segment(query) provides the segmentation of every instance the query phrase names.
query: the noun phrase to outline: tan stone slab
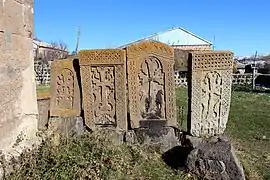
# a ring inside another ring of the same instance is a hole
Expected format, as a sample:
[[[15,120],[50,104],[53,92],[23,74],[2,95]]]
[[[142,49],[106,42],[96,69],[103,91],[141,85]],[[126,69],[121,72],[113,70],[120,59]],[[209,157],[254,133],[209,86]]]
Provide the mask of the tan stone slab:
[[[119,130],[126,130],[127,128],[126,89],[125,51],[121,50],[113,49],[107,49],[103,50],[83,50],[79,52],[79,61],[81,69],[81,74],[83,102],[85,121],[86,125],[90,128],[93,129],[105,126],[115,128]]]
[[[59,60],[56,60],[52,62],[51,67],[51,89],[50,96],[51,94],[50,109],[50,116],[70,117],[75,116],[80,116],[81,110],[80,92],[77,73],[77,69],[74,68],[74,62],[77,60],[73,59],[63,59]]]
[[[29,2],[22,2],[14,0],[3,1],[3,5],[4,23],[4,31],[8,33],[19,35],[26,37],[32,38],[34,33],[33,34],[33,30],[34,26],[33,27],[34,20],[33,7],[33,3]]]
[[[132,128],[140,128],[140,121],[153,119],[162,120],[166,120],[166,125],[171,126],[176,126],[176,109],[175,94],[174,71],[173,67],[174,65],[174,53],[172,48],[165,44],[155,41],[144,41],[127,47],[128,86],[129,94],[129,107],[131,123]]]
[[[193,136],[212,136],[216,135],[221,134],[225,131],[228,118],[230,105],[231,95],[232,72],[233,66],[233,53],[225,51],[210,51],[206,52],[194,52],[190,54],[189,65],[190,63],[190,72],[191,78],[189,84],[189,89],[190,93],[189,102],[190,106],[189,111],[189,115],[188,128],[190,132]]]
[[[3,4],[4,0],[0,0],[0,33],[4,31],[4,13],[3,9],[4,7],[3,5],[4,3]]]

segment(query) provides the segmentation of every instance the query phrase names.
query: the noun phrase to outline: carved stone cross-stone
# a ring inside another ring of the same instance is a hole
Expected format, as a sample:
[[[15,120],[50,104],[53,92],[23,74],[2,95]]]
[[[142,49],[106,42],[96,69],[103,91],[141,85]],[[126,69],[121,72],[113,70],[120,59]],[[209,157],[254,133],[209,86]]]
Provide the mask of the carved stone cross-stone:
[[[72,59],[66,59],[56,60],[52,62],[51,69],[51,90],[50,111],[50,115],[53,116],[66,117],[75,116],[79,116],[81,112],[81,108],[80,93],[79,84],[77,76],[78,71],[79,70],[74,67],[74,65],[79,60],[75,59],[70,58]]]
[[[189,112],[188,129],[190,133],[194,136],[212,136],[222,134],[226,128],[229,112],[231,96],[231,84],[233,61],[233,53],[229,52],[218,51],[214,51],[198,52],[195,51],[190,54],[189,63],[191,65],[189,69],[190,78],[189,87],[190,94],[189,99],[189,105],[190,103]]]
[[[88,127],[93,130],[97,128],[107,127],[112,128],[118,130],[127,130],[127,119],[126,92],[125,53],[123,50],[115,49],[102,49],[100,50],[83,50],[79,52],[79,58],[81,70],[82,87],[83,95],[83,102],[85,122]]]
[[[155,41],[145,41],[137,43],[131,45],[126,48],[127,56],[128,84],[130,118],[131,122],[131,128],[140,128],[145,122],[156,121],[160,121],[164,122],[165,126],[176,126],[176,111],[174,73],[173,67],[174,63],[173,55],[174,56],[173,49],[168,45]]]

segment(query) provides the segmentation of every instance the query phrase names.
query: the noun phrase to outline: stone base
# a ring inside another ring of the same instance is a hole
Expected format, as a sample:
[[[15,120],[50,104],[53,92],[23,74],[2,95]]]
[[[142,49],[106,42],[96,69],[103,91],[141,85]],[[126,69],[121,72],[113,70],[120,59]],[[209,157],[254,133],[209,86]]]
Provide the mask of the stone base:
[[[162,152],[164,152],[176,146],[180,145],[180,143],[176,135],[175,129],[171,127],[165,126],[164,122],[159,120],[145,120],[140,122],[140,124],[141,128],[140,128],[126,132],[125,140],[128,142],[133,142],[131,143],[138,142],[143,144],[147,144],[151,146],[156,147]]]
[[[185,145],[191,147],[193,149],[188,155],[185,163],[188,170],[189,171],[199,176],[203,176],[204,179],[227,180],[244,180],[245,178],[244,172],[242,167],[239,162],[236,156],[233,148],[228,138],[224,136],[222,137],[213,137],[209,139],[204,139],[188,136],[186,136]]]
[[[84,128],[83,121],[82,117],[51,117],[49,120],[48,127],[48,131],[50,131],[56,133],[57,133],[62,136],[67,138],[71,136],[78,135],[82,134],[84,132]]]

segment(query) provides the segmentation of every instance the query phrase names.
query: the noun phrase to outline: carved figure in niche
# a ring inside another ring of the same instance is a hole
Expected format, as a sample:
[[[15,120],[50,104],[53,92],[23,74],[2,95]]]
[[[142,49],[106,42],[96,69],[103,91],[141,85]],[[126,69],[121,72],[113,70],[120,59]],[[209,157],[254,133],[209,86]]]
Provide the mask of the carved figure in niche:
[[[203,77],[202,86],[202,104],[201,115],[202,123],[208,123],[201,127],[206,129],[202,129],[202,131],[207,133],[210,134],[215,134],[218,132],[215,132],[219,126],[220,120],[221,103],[222,87],[222,79],[220,74],[215,71],[211,72],[208,72],[204,78]]]
[[[156,57],[151,56],[146,58],[145,58],[141,64],[139,74],[138,73],[139,89],[140,110],[141,118],[144,119],[163,119],[165,116],[164,92],[164,74],[161,63],[160,62]]]
[[[116,121],[115,116],[115,89],[114,84],[115,86],[115,76],[114,67],[102,67],[98,66],[100,67],[93,67],[91,68],[92,78],[93,100],[94,98],[94,123],[98,125],[114,125]]]
[[[69,69],[63,69],[61,73],[57,76],[57,91],[56,102],[58,107],[64,109],[71,109],[73,108],[74,90],[74,77],[73,72]]]

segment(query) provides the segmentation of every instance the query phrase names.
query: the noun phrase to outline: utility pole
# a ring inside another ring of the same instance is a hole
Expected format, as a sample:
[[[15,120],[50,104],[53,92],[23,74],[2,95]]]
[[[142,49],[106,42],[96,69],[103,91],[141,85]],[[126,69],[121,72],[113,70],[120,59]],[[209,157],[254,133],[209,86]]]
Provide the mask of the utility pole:
[[[78,27],[77,34],[76,48],[75,50],[76,56],[78,53],[79,39],[80,37],[80,27]]]
[[[215,49],[215,35],[213,38],[213,42],[212,46],[213,52]]]
[[[253,87],[251,88],[255,89],[255,84],[256,72],[256,68],[257,70],[256,65],[257,52],[256,50],[255,54],[253,66],[253,82],[252,83]]]

